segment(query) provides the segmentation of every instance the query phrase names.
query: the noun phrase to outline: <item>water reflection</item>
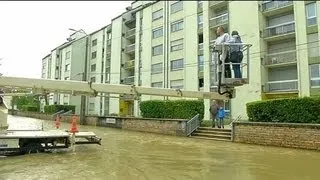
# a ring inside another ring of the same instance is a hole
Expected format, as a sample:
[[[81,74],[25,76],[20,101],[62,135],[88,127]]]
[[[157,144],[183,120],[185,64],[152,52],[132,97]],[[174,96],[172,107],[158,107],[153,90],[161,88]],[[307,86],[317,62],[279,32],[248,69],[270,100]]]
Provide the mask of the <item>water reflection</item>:
[[[311,151],[238,144],[216,141],[212,141],[135,132],[125,131],[116,129],[82,126],[79,130],[87,130],[94,131],[98,136],[102,137],[102,146],[92,145],[87,145],[77,146],[75,155],[69,152],[63,152],[48,154],[34,154],[0,159],[0,169],[1,179],[62,179],[66,178],[71,179],[127,179],[132,180],[137,179],[141,180],[148,179],[154,180],[161,179],[211,179],[259,180],[308,179],[318,179],[317,171],[320,164],[320,153]],[[29,118],[15,117],[9,117],[9,124],[11,129],[17,124],[20,128],[27,124],[33,127],[43,125],[45,129],[54,129],[54,121],[43,121]],[[61,123],[64,129],[70,128],[70,124]]]

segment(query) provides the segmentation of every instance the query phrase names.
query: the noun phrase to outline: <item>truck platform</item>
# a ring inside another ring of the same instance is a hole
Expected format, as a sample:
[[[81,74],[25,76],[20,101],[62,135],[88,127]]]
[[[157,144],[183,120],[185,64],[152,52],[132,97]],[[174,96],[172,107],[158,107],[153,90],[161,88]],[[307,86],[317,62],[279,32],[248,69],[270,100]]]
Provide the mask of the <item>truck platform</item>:
[[[56,149],[66,149],[72,146],[72,134],[67,131],[61,130],[51,130],[47,131],[37,130],[10,130],[0,134],[0,155],[5,155],[5,156],[22,154],[40,152],[44,152],[45,150]],[[97,137],[93,132],[76,132],[75,135],[75,144],[96,144],[101,145],[101,138]]]

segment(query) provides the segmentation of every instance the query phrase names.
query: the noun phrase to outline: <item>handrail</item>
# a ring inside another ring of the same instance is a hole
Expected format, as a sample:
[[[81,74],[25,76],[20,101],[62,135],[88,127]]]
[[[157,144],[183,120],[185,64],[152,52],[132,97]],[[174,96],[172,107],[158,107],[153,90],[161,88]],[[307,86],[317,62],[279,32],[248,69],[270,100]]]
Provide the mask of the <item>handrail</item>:
[[[187,122],[186,127],[186,135],[189,136],[199,127],[200,127],[200,125],[199,114],[198,114],[195,116]]]

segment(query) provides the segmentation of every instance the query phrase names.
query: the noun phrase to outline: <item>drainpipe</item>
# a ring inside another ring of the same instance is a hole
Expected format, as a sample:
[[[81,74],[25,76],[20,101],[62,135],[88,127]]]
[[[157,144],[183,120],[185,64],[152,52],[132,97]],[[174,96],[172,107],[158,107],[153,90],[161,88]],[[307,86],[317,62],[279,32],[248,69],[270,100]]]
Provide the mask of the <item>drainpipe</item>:
[[[169,44],[169,28],[170,24],[169,19],[169,1],[165,1],[165,22],[166,26],[165,37],[165,47],[166,45],[165,52],[165,57],[164,55],[165,62],[164,69],[165,71],[164,76],[165,84],[165,88],[169,88],[169,56],[170,49]],[[165,96],[164,99],[167,100],[168,100],[168,96]]]

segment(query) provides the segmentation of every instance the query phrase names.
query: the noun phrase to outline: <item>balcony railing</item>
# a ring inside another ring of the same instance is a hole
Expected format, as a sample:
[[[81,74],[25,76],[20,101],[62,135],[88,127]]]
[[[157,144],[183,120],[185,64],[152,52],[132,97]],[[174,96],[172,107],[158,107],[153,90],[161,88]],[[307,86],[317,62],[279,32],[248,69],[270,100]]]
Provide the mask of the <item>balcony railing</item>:
[[[107,46],[110,46],[111,44],[111,39],[108,39],[107,42]]]
[[[266,28],[264,33],[264,37],[270,37],[280,35],[291,33],[295,32],[295,22],[293,21],[291,22],[289,22],[282,24],[274,26],[271,26]]]
[[[228,19],[229,17],[228,13],[226,13],[224,14],[210,19],[210,27],[214,27],[228,23]]]
[[[297,91],[298,89],[298,80],[285,80],[281,81],[270,81],[266,83],[266,92],[280,92]]]
[[[199,30],[200,29],[203,28],[203,22],[199,22],[198,25]]]
[[[273,65],[280,64],[291,63],[296,62],[296,50],[290,50],[292,51],[288,51],[277,53],[267,54],[265,57],[264,61],[264,65]]]
[[[216,5],[225,1],[208,1],[211,3],[208,5],[212,6]]]
[[[125,33],[125,37],[127,38],[131,37],[135,35],[135,30],[137,29],[134,28],[129,30]]]
[[[124,84],[130,84],[130,85],[134,83],[134,76],[131,76],[124,78],[123,81]]]
[[[127,53],[134,52],[135,50],[135,44],[131,44],[131,45],[126,46],[125,51]]]
[[[198,48],[199,50],[203,50],[203,43],[199,43],[201,44],[198,44]]]
[[[268,2],[263,2],[262,5],[262,11],[267,11],[279,9],[286,6],[293,5],[293,1],[270,1]]]
[[[135,60],[130,60],[126,62],[125,61],[124,68],[126,69],[133,68],[135,64]]]

